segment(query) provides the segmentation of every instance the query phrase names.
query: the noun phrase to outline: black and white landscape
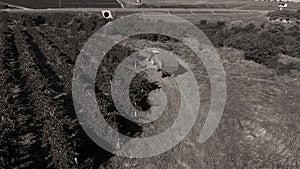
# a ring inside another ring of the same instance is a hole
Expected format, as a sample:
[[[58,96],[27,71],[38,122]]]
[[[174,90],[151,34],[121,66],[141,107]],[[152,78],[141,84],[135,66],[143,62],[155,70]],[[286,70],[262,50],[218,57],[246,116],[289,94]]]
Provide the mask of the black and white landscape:
[[[99,168],[118,169],[137,168],[141,169],[180,168],[192,169],[205,168],[239,168],[296,169],[300,168],[300,39],[300,2],[289,2],[287,7],[280,11],[277,2],[272,2],[245,0],[169,0],[165,1],[147,0],[138,3],[134,0],[64,0],[60,1],[40,0],[0,0],[0,101],[0,168],[7,169],[44,169]],[[120,115],[114,104],[111,94],[111,83],[114,72],[125,57],[145,48],[161,48],[177,54],[192,70],[199,86],[201,98],[201,106],[197,120],[193,128],[182,142],[167,152],[150,158],[135,159],[118,156],[106,151],[95,143],[85,132],[80,124],[74,108],[72,96],[72,85],[73,71],[78,56],[85,43],[94,32],[114,20],[130,14],[156,12],[178,16],[188,20],[205,33],[219,54],[226,73],[227,93],[226,105],[220,123],[212,136],[203,144],[196,142],[206,119],[211,101],[211,87],[207,71],[202,63],[196,60],[191,51],[179,41],[162,35],[150,34],[131,37],[114,46],[105,56],[99,68],[95,86],[97,101],[105,120],[116,130],[125,135],[138,138],[154,136],[162,132],[172,125],[178,114],[174,113],[178,108],[176,103],[180,103],[180,93],[174,87],[173,77],[168,75],[160,76],[159,71],[139,73],[133,80],[130,86],[130,99],[136,109],[146,111],[153,106],[149,100],[150,92],[157,90],[165,90],[171,93],[167,107],[171,111],[167,111],[158,119],[145,125],[133,122]],[[105,10],[111,11],[113,18],[107,19],[101,14]]]

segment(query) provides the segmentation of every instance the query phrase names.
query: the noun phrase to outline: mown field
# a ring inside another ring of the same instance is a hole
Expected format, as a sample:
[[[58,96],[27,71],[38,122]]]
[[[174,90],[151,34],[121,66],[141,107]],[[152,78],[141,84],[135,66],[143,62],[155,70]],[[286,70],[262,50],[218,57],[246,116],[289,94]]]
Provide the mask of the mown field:
[[[74,158],[77,156],[74,148],[80,146],[74,137],[78,134],[74,129],[78,127],[77,121],[74,113],[70,91],[70,83],[72,67],[75,61],[74,57],[76,53],[74,50],[76,43],[72,42],[71,34],[66,33],[67,29],[57,28],[57,24],[66,24],[61,17],[57,19],[48,19],[56,22],[53,26],[41,27],[33,27],[45,23],[43,19],[39,21],[39,17],[21,16],[9,17],[9,15],[1,14],[1,37],[0,41],[1,47],[1,115],[2,119],[1,124],[1,168],[72,168],[75,164]],[[84,149],[90,149],[91,156],[96,156],[101,150],[90,142]],[[92,158],[88,162],[93,163]],[[71,21],[65,17],[67,22]],[[97,22],[101,24],[101,19]]]
[[[41,15],[29,14],[15,14],[1,13],[1,25],[0,47],[1,59],[0,63],[1,93],[0,100],[1,110],[0,114],[1,118],[0,163],[0,168],[95,168],[112,156],[100,148],[85,135],[78,122],[73,106],[71,93],[72,71],[78,54],[83,44],[92,33],[107,22],[98,14],[68,13],[61,13]],[[101,105],[109,110],[104,114],[108,121],[120,131],[130,135],[140,132],[139,127],[116,115],[112,116],[116,111],[112,106],[112,98],[102,94],[108,90],[107,85],[111,77],[109,72],[102,74],[98,95]],[[141,105],[141,98],[151,90],[151,85],[140,76],[132,87],[135,94],[133,100],[137,106]],[[120,56],[121,52],[133,52],[125,48],[118,48],[111,57]],[[108,71],[115,63],[105,64]],[[106,59],[107,63],[114,61]],[[139,92],[144,87],[144,93]],[[137,83],[142,79],[144,83]]]
[[[162,119],[146,125],[136,124],[121,117],[113,104],[109,85],[116,67],[125,57],[145,47],[160,47],[171,51],[182,57],[195,73],[195,77],[199,83],[199,88],[203,102],[195,127],[184,141],[171,150],[158,156],[146,159],[132,159],[115,156],[105,151],[95,144],[82,130],[75,113],[71,96],[73,69],[79,52],[86,40],[98,29],[110,21],[102,19],[99,13],[66,12],[62,13],[13,13],[1,12],[0,17],[0,112],[1,119],[0,128],[0,168],[8,169],[13,168],[47,168],[51,169],[80,168],[142,168],[285,168],[298,169],[300,165],[299,104],[300,95],[299,90],[300,85],[299,80],[299,58],[300,29],[298,24],[293,25],[266,23],[259,25],[236,22],[231,23],[204,21],[198,21],[197,26],[206,33],[218,50],[225,68],[228,88],[227,103],[220,125],[210,140],[204,144],[198,144],[197,139],[201,128],[208,111],[210,102],[210,85],[205,69],[201,63],[193,59],[191,51],[177,41],[164,37],[153,35],[132,38],[116,46],[108,53],[99,69],[96,86],[96,92],[98,103],[106,120],[118,131],[129,136],[137,137],[146,136],[154,133],[154,129],[167,129],[176,114]],[[159,87],[154,83],[147,81],[144,76],[137,76],[131,86],[130,95],[132,102],[136,104],[139,110],[149,106],[147,99],[149,93]]]

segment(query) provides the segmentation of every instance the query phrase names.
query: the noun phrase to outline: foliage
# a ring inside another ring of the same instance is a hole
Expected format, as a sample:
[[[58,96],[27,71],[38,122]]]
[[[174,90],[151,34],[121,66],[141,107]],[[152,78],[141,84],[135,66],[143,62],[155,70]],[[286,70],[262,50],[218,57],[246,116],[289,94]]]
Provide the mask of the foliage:
[[[271,21],[272,20],[279,18],[288,18],[292,19],[290,18],[300,19],[300,14],[299,10],[297,11],[293,11],[286,10],[282,11],[279,11],[271,12],[266,16],[270,17]]]
[[[252,23],[247,24],[238,22],[240,23],[235,22],[228,24],[224,27],[218,27],[216,31],[212,32],[205,30],[207,29],[212,30],[211,27],[212,24],[205,21],[199,23],[199,28],[204,29],[203,32],[208,32],[211,34],[207,34],[211,40],[214,45],[218,47],[232,47],[238,49],[243,50],[245,54],[245,59],[254,61],[258,63],[263,64],[271,68],[275,68],[282,67],[278,61],[279,55],[282,54],[288,55],[294,57],[300,58],[300,26],[295,24],[291,25],[279,23],[272,23],[266,22],[259,25],[256,25]]]

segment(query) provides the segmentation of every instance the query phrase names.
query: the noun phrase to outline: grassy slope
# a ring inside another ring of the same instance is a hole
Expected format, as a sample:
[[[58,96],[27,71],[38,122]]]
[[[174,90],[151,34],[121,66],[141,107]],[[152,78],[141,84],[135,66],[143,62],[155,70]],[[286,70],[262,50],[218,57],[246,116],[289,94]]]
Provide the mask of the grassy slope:
[[[299,163],[297,157],[300,151],[299,146],[300,141],[299,132],[300,127],[298,122],[300,119],[298,111],[300,107],[296,103],[300,97],[299,92],[296,92],[300,85],[298,80],[299,72],[295,77],[289,76],[278,76],[272,71],[258,64],[244,60],[242,52],[228,48],[224,48],[219,50],[227,75],[227,88],[228,86],[227,104],[220,125],[212,137],[204,144],[198,144],[196,140],[197,139],[207,112],[209,104],[207,93],[205,90],[210,90],[208,85],[205,81],[206,75],[203,71],[196,75],[197,80],[202,79],[201,83],[202,111],[194,129],[184,141],[170,151],[155,157],[150,158],[146,161],[142,159],[129,159],[116,156],[110,159],[106,168],[117,168],[132,167],[140,169],[147,168],[253,168],[296,168]],[[166,127],[167,123],[162,123],[159,125]]]

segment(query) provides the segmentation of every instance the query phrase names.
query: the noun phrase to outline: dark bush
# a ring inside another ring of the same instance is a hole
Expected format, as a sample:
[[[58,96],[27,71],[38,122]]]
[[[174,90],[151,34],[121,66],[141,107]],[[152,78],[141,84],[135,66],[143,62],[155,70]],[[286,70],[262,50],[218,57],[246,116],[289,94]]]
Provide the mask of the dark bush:
[[[45,24],[46,22],[45,18],[43,16],[39,15],[33,18],[33,20],[34,26],[38,26],[42,24]]]
[[[292,11],[287,10],[283,11],[277,11],[269,13],[267,16],[270,17],[271,20],[274,20],[276,18],[293,18],[300,19],[300,14],[299,10],[297,11]]]
[[[264,23],[257,27],[251,23],[245,26],[237,25],[229,25],[222,29],[218,29],[211,39],[214,45],[220,47],[231,47],[245,51],[245,59],[254,61],[258,63],[263,64],[271,68],[277,68],[279,64],[278,63],[278,57],[280,53],[294,57],[299,57],[300,53],[300,27],[297,25],[289,25],[277,23]]]
[[[277,63],[278,63],[278,55],[277,57],[278,52],[277,50],[270,41],[267,40],[262,38],[256,38],[251,41],[249,45],[247,45],[248,47],[245,51],[245,59],[250,60],[252,60],[258,63],[266,65],[271,68],[275,68]]]

